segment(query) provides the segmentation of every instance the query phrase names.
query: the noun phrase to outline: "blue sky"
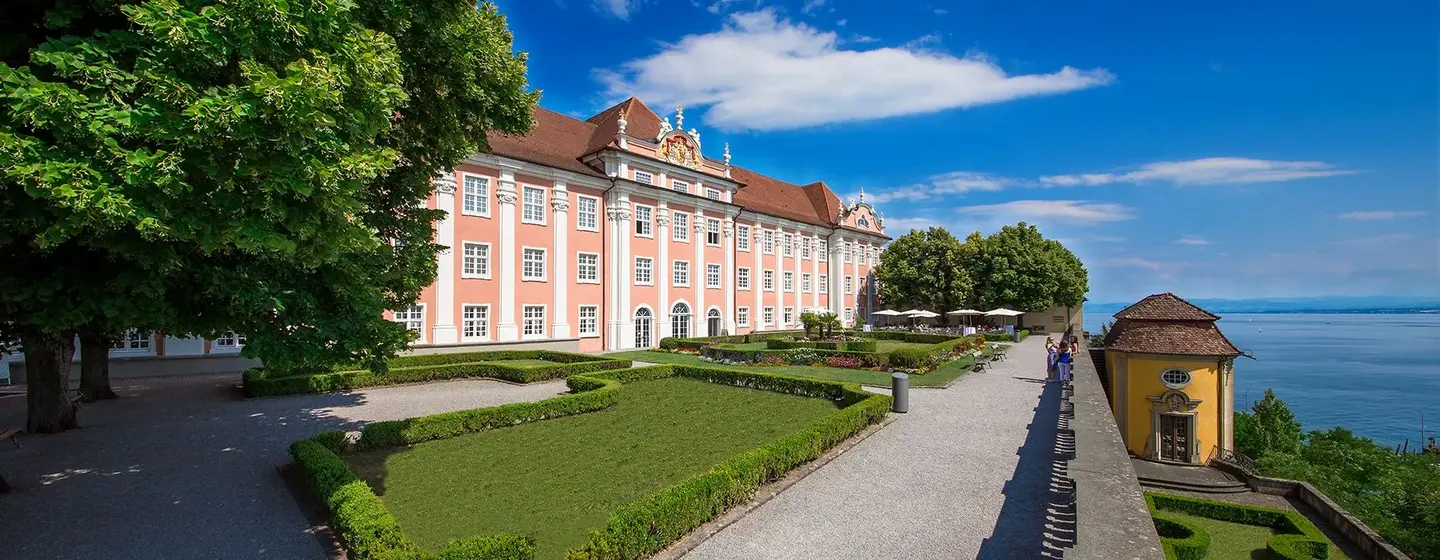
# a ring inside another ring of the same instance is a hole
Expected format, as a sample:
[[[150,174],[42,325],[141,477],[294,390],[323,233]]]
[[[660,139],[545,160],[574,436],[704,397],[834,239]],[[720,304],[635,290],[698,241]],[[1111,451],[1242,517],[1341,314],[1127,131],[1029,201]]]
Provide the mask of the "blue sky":
[[[709,148],[728,141],[736,164],[800,184],[822,179],[844,198],[862,189],[886,217],[887,231],[896,237],[912,227],[943,225],[960,235],[1025,220],[1069,245],[1088,265],[1092,301],[1126,301],[1164,290],[1195,298],[1440,294],[1440,172],[1437,168],[1440,15],[1432,2],[1332,2],[1080,3],[691,0],[501,0],[519,49],[529,52],[529,78],[547,108],[584,117],[634,93],[662,115],[684,104],[688,126],[699,128]]]

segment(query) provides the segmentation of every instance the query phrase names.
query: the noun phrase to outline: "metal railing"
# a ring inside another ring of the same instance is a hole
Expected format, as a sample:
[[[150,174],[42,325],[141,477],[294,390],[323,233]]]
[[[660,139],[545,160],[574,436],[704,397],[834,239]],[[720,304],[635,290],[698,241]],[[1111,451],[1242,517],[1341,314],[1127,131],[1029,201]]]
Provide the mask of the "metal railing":
[[[1221,462],[1236,467],[1253,476],[1258,474],[1255,461],[1251,458],[1243,454],[1230,450],[1223,450],[1216,446],[1212,446],[1210,462]]]

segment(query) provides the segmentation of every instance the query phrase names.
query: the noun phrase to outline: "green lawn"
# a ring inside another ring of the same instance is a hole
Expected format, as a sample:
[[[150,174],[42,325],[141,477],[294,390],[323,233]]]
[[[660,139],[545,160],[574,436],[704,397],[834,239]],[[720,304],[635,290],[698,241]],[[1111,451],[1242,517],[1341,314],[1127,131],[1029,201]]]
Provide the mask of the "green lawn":
[[[647,362],[721,367],[838,381],[881,387],[890,387],[892,375],[886,372],[854,369],[807,366],[770,366],[720,365],[702,361],[698,355],[645,350],[604,354],[605,358],[622,359]],[[910,385],[915,387],[942,386],[973,369],[973,363],[968,357],[951,362],[927,374],[910,376]]]
[[[357,474],[371,485],[408,534],[427,549],[438,550],[452,539],[505,532],[534,533],[542,559],[562,559],[566,550],[582,543],[588,530],[601,528],[610,514],[622,505],[700,473],[733,456],[801,430],[837,409],[826,400],[720,385],[682,378],[668,378],[624,385],[619,403],[609,409],[420,444],[410,448],[350,454],[343,456]]]
[[[554,366],[559,364],[559,362],[537,359],[509,359],[507,360],[495,360],[486,362],[500,365],[525,368]]]
[[[1209,560],[1247,560],[1266,557],[1266,541],[1274,534],[1273,530],[1267,527],[1234,523],[1170,511],[1166,514],[1176,516],[1205,530],[1211,536],[1211,543],[1205,558]]]

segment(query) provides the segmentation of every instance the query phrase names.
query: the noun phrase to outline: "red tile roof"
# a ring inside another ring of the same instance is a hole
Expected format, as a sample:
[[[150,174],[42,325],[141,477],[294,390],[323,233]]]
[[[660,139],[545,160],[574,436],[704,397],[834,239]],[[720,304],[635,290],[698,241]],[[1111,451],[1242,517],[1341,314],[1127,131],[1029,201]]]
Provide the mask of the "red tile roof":
[[[1118,319],[1157,320],[1200,321],[1214,321],[1221,318],[1169,292],[1147,296],[1138,302],[1127,307],[1113,316]]]
[[[539,107],[535,108],[535,126],[528,135],[515,136],[492,133],[489,137],[492,154],[593,176],[605,176],[601,171],[581,162],[581,157],[608,148],[616,148],[619,113],[624,109],[628,135],[641,138],[653,138],[659,135],[661,119],[639,99],[632,97],[583,121]],[[840,199],[824,183],[816,182],[802,187],[740,167],[731,167],[731,179],[744,185],[735,195],[734,202],[754,212],[824,227],[839,228],[838,219],[842,206]]]
[[[1111,329],[1105,341],[1105,349],[1140,353],[1215,356],[1236,356],[1242,354],[1223,334],[1212,321],[1194,321],[1174,322],[1119,319]]]

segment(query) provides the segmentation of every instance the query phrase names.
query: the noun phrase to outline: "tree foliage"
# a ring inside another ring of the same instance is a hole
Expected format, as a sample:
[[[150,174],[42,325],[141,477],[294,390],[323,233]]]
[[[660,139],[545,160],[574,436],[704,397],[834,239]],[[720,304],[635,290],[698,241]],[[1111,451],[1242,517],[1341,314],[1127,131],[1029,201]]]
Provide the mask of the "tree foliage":
[[[379,362],[408,343],[409,333],[382,318],[382,311],[411,303],[436,275],[432,224],[440,212],[425,208],[432,177],[486,146],[485,131],[524,132],[537,94],[526,90],[523,56],[514,55],[505,22],[492,6],[459,0],[55,0],[6,4],[0,23],[0,187],[0,256],[8,265],[0,280],[0,310],[13,325],[27,351],[73,352],[72,336],[84,326],[152,327],[213,337],[231,329],[247,334],[246,354],[283,370],[344,361]],[[45,432],[74,425],[60,417],[39,420],[32,405],[31,427]]]
[[[880,286],[880,297],[890,307],[923,308],[942,310],[956,309],[970,296],[973,282],[965,266],[966,248],[948,231],[937,226],[924,231],[914,230],[893,241],[885,250],[880,263],[874,270]]]
[[[1273,453],[1297,453],[1302,445],[1303,437],[1301,425],[1285,403],[1277,397],[1272,390],[1267,388],[1262,399],[1252,404],[1251,413],[1237,412],[1235,422],[1234,443],[1236,451],[1254,458],[1260,458]]]

